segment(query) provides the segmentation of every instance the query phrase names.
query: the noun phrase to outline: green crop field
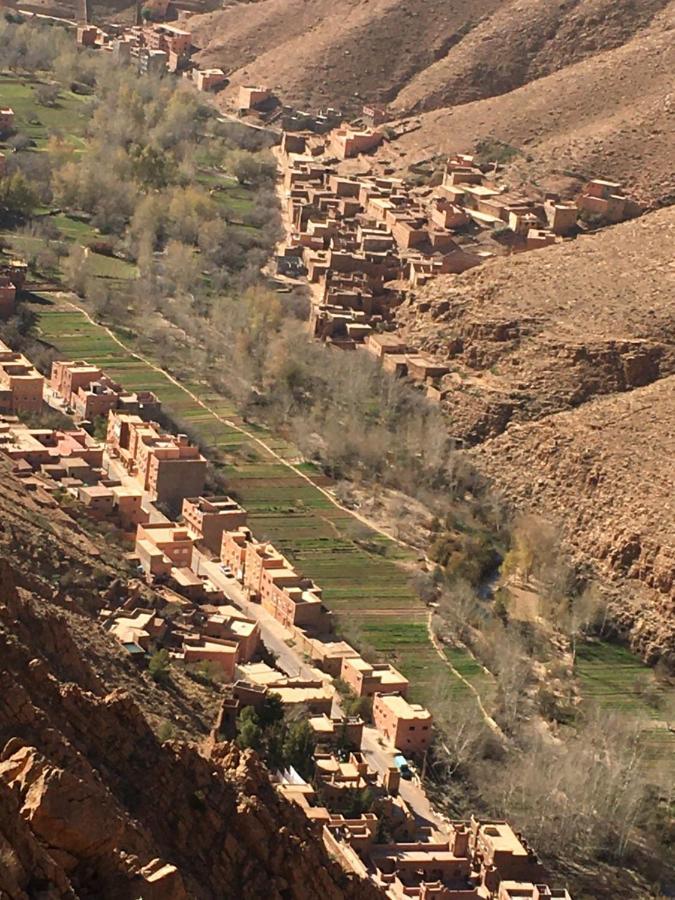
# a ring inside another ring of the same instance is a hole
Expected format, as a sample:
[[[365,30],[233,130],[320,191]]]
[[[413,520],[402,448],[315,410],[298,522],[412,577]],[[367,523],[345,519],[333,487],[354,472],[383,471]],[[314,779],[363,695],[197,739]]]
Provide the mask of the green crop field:
[[[641,717],[645,722],[645,748],[649,761],[670,762],[675,776],[675,735],[666,727],[673,715],[673,691],[658,683],[652,670],[626,648],[605,642],[590,642],[581,645],[577,651],[576,670],[584,697],[605,709]]]
[[[116,344],[103,328],[89,322],[80,312],[42,305],[36,307],[39,336],[66,356],[84,358],[101,366],[108,374],[130,389],[145,388],[157,391],[168,413],[196,428],[206,441],[228,461],[224,469],[229,488],[250,512],[250,523],[257,536],[271,540],[296,563],[300,570],[320,584],[326,604],[358,628],[365,641],[384,654],[412,680],[412,697],[427,703],[439,688],[455,698],[471,692],[441,664],[427,636],[426,609],[409,585],[409,571],[399,563],[414,559],[414,554],[369,529],[344,510],[339,509],[311,483],[273,458],[259,443],[217,418],[218,414],[238,422],[230,402],[200,385],[179,386]],[[275,439],[261,427],[246,428],[267,441],[280,455],[291,457],[297,453],[285,440]],[[303,466],[303,473],[325,483],[314,467]],[[210,406],[206,410],[187,392],[186,387]]]
[[[62,89],[57,100],[53,106],[42,106],[37,101],[35,93],[41,82],[37,79],[33,81],[7,74],[0,74],[0,106],[9,106],[14,110],[16,118],[16,130],[34,141],[38,150],[44,148],[51,135],[58,135],[77,150],[81,150],[84,146],[83,136],[88,118],[86,98],[66,90]]]

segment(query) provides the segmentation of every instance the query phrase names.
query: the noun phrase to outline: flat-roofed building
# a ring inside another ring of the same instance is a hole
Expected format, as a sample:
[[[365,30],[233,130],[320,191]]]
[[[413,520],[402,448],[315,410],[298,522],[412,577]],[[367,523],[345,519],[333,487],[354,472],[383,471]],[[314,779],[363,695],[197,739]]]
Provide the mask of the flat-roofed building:
[[[246,525],[247,513],[238,503],[228,496],[203,497],[189,497],[183,500],[182,511],[182,518],[186,526],[196,539],[202,541],[214,554],[220,554],[223,535],[225,531],[235,531],[240,527]]]
[[[136,536],[137,551],[140,543],[148,542],[155,546],[170,562],[174,566],[178,568],[185,567],[190,567],[194,548],[194,541],[189,535],[185,528],[171,524],[155,523],[145,523],[138,526]],[[145,565],[142,559],[141,564]]]
[[[472,819],[470,845],[476,859],[480,866],[482,880],[489,889],[496,892],[500,881],[506,880],[536,883],[542,883],[546,880],[547,874],[534,851],[520,835],[516,833],[508,822],[501,820],[484,820]]]
[[[21,354],[13,351],[4,343],[0,342],[0,390],[3,394],[3,411],[11,413],[32,412],[39,412],[42,406],[45,381],[43,377],[28,359]]]
[[[184,660],[187,664],[204,662],[210,663],[218,667],[225,681],[233,682],[238,651],[237,642],[210,637],[198,636],[189,636],[184,639],[182,650]]]
[[[362,741],[364,722],[360,717],[348,717],[344,716],[333,718],[325,714],[308,718],[308,722],[318,745],[325,744],[332,746],[348,746],[356,750],[360,750]]]
[[[218,606],[218,613],[209,616],[201,629],[203,635],[237,642],[239,650],[237,657],[237,662],[245,663],[250,661],[257,651],[260,644],[260,627],[257,621],[248,617],[233,605]]]
[[[373,721],[376,728],[390,744],[405,754],[419,754],[428,749],[432,738],[432,714],[419,704],[412,704],[399,694],[375,694],[373,701]]]
[[[223,533],[220,551],[220,558],[223,563],[231,568],[234,577],[241,581],[243,580],[244,576],[247,546],[253,541],[250,529],[246,527],[240,527],[234,531],[227,531]]]
[[[110,454],[119,457],[129,472],[135,476],[140,485],[154,500],[175,506],[187,497],[201,495],[205,481],[207,463],[197,447],[189,443],[186,435],[174,436],[160,432],[156,423],[145,422],[137,415],[130,415],[111,411],[109,415],[106,441]]]
[[[377,664],[370,664],[359,656],[345,656],[342,661],[340,677],[358,697],[372,697],[377,693],[397,693],[403,696],[408,691],[409,681],[391,665],[385,663]]]

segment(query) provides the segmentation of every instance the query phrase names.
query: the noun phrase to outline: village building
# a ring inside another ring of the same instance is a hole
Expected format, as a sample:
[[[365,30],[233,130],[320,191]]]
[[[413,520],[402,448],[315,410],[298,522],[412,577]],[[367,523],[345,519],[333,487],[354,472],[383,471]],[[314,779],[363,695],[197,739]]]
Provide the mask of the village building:
[[[160,432],[156,423],[146,423],[138,416],[111,411],[109,415],[106,443],[111,456],[119,458],[129,473],[135,477],[139,484],[155,501],[172,505],[180,504],[187,497],[201,495],[205,482],[207,462],[196,447],[188,442],[187,435],[174,436]]]
[[[76,30],[76,44],[83,47],[93,48],[96,44],[99,31],[96,26],[84,25],[82,26],[78,26]]]
[[[249,527],[241,526],[234,531],[226,531],[223,533],[220,551],[220,558],[224,564],[230,568],[233,574],[239,581],[243,581],[246,557],[246,551],[248,544],[252,542],[252,534]]]
[[[207,663],[217,667],[222,678],[227,682],[233,682],[235,675],[235,670],[238,653],[238,643],[234,641],[198,635],[184,637],[182,648],[182,653],[177,655],[187,664]]]
[[[318,747],[325,745],[332,747],[348,747],[357,751],[361,749],[364,721],[359,717],[349,717],[345,716],[333,717],[323,715],[309,717],[308,723],[313,733]]]
[[[472,819],[470,843],[475,865],[479,871],[482,883],[490,890],[496,892],[501,881],[520,881],[534,883],[542,883],[546,880],[547,874],[536,854],[523,838],[514,832],[513,828],[506,821],[484,820]]]
[[[406,694],[409,684],[408,680],[392,666],[386,663],[370,664],[359,656],[347,656],[343,658],[340,676],[343,682],[359,697],[372,697],[376,694],[392,694],[397,693],[402,696]]]
[[[201,542],[215,554],[220,554],[224,533],[234,531],[247,524],[247,512],[234,500],[225,496],[205,497],[201,496],[183,499],[182,512],[182,519],[194,539]]]
[[[240,113],[263,108],[272,102],[273,96],[269,88],[256,86],[242,86],[239,88],[238,103],[238,108]]]
[[[340,677],[344,658],[359,657],[358,652],[345,641],[339,641],[323,640],[319,637],[311,636],[302,629],[296,628],[294,633],[298,650],[309,657],[311,664],[335,678]]]
[[[43,396],[45,381],[43,377],[28,359],[21,354],[13,351],[6,345],[0,341],[0,411],[7,413],[39,412],[43,404]]]
[[[147,653],[152,651],[156,643],[161,641],[165,634],[167,626],[165,620],[158,616],[154,610],[139,607],[130,612],[124,611],[112,616],[108,615],[105,621],[104,628],[113,636],[130,652],[134,646],[140,648]]]
[[[330,152],[340,160],[351,158],[374,150],[382,143],[383,134],[375,129],[367,128],[360,130],[353,129],[348,126],[342,126],[331,134]]]
[[[87,433],[82,430],[74,430],[66,432],[49,429],[32,429],[24,424],[15,422],[0,422],[0,452],[15,463],[23,462],[34,471],[45,465],[58,465],[65,475],[70,471],[74,471],[76,460],[89,464],[84,468],[100,470],[103,456],[103,446],[93,441]],[[95,471],[92,476],[97,477]]]
[[[257,621],[248,617],[234,606],[219,606],[216,614],[209,615],[201,629],[202,635],[236,642],[238,646],[237,662],[245,663],[250,661],[256,654],[260,645],[260,627]]]
[[[146,573],[154,575],[168,575],[174,567],[179,568],[190,568],[194,549],[194,541],[185,528],[171,524],[156,524],[146,523],[137,526],[135,551]]]
[[[416,755],[424,753],[430,745],[432,737],[432,715],[419,704],[412,704],[399,694],[378,694],[373,697],[373,724],[391,745],[403,753]]]
[[[135,533],[138,525],[149,522],[149,512],[143,509],[142,503],[143,499],[143,493],[141,489],[122,485],[116,485],[112,487],[113,501],[113,512],[123,530]]]
[[[219,68],[199,69],[195,68],[193,71],[193,80],[197,89],[201,91],[213,91],[224,86],[227,82],[227,77],[224,71]]]
[[[289,628],[297,626],[319,630],[325,630],[329,628],[330,617],[322,602],[320,589],[310,580],[300,575],[279,551],[270,544],[253,542],[246,545],[243,582],[251,597],[257,601],[282,624]]]

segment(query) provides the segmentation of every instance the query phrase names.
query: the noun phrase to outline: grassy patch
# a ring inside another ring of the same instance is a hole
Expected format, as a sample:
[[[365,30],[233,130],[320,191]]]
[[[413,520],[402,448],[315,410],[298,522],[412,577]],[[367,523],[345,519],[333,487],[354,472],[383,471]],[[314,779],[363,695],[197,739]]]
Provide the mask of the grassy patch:
[[[41,82],[36,79],[32,81],[24,77],[20,79],[12,75],[0,74],[0,105],[13,107],[16,117],[16,130],[26,135],[34,141],[38,150],[44,148],[51,135],[58,135],[77,150],[81,150],[84,146],[83,136],[88,118],[85,98],[62,88],[58,100],[53,107],[38,105],[35,93]]]

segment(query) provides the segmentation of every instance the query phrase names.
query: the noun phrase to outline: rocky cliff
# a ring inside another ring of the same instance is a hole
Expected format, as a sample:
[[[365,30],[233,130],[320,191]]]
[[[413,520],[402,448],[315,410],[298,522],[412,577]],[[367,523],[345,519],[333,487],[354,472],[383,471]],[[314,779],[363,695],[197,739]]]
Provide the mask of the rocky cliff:
[[[260,761],[251,752],[241,753],[229,744],[204,741],[210,710],[206,700],[186,695],[179,680],[171,689],[160,689],[130,665],[84,607],[84,578],[73,595],[57,586],[58,572],[75,567],[89,579],[90,603],[97,606],[100,591],[113,587],[115,573],[112,557],[103,563],[92,549],[85,534],[55,510],[42,522],[39,505],[48,499],[28,493],[0,465],[0,506],[3,512],[0,541],[0,896],[17,900],[30,897],[182,900],[186,898],[322,898],[364,900],[381,896],[370,884],[347,876],[326,854],[322,844],[307,828],[303,815],[277,796]],[[160,742],[149,723],[172,718],[192,740]],[[113,590],[127,590],[124,578]],[[36,547],[43,546],[43,556],[36,558]]]

